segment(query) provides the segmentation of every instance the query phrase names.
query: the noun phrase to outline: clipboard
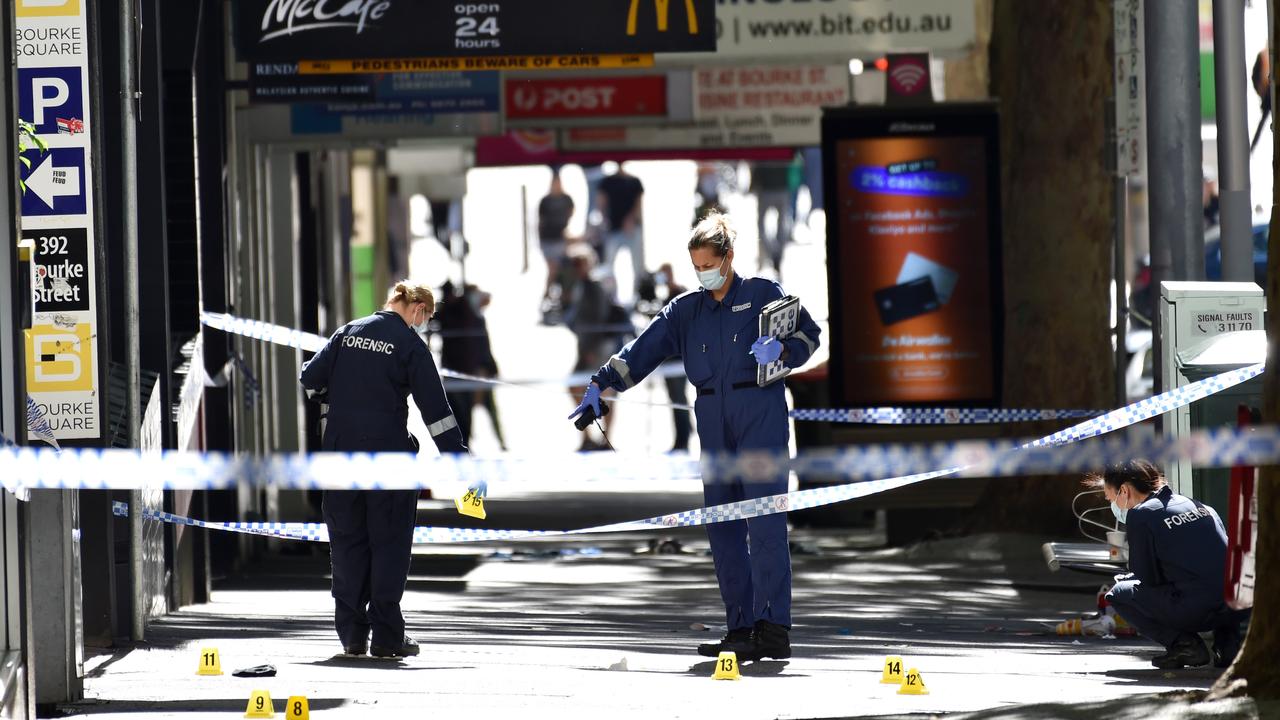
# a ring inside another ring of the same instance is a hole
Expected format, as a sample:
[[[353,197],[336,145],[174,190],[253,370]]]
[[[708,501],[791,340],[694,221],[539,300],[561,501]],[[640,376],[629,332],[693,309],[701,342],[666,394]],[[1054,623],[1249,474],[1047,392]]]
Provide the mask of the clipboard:
[[[771,302],[762,309],[758,321],[759,336],[771,336],[780,341],[793,336],[797,329],[801,304],[798,297],[788,295]],[[792,370],[786,366],[780,357],[777,361],[757,367],[757,386],[764,387],[786,377]]]

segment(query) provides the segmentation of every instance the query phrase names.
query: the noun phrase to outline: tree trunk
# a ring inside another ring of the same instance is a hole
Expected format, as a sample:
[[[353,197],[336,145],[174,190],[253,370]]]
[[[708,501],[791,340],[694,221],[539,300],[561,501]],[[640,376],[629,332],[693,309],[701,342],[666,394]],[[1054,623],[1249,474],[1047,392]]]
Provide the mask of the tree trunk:
[[[1109,333],[1112,226],[1111,178],[1105,167],[1107,105],[1114,83],[1109,48],[1114,30],[1110,0],[1062,3],[995,0],[990,65],[992,95],[1001,101],[1005,297],[1004,406],[1009,407],[1058,408],[1106,408],[1114,398],[1113,359]],[[1079,477],[998,480],[990,485],[968,529],[1074,533],[1074,519],[1064,511],[1079,486]],[[1019,424],[1017,433],[1031,433],[1038,428]]]
[[[1260,701],[1280,700],[1280,467],[1261,468],[1257,485],[1258,524],[1256,528],[1256,582],[1253,613],[1245,643],[1235,662],[1213,687],[1210,697],[1246,694]],[[1275,209],[1280,202],[1280,182],[1274,189],[1268,248],[1266,333],[1272,339],[1280,337],[1280,230]],[[1269,343],[1263,401],[1264,421],[1269,424],[1280,422],[1280,373],[1275,343]],[[1273,18],[1271,53],[1271,67],[1276,68],[1275,38],[1280,37],[1280,13]],[[1273,167],[1280,170],[1280,143],[1276,143],[1273,152]],[[1276,95],[1273,73],[1272,93],[1273,107]]]

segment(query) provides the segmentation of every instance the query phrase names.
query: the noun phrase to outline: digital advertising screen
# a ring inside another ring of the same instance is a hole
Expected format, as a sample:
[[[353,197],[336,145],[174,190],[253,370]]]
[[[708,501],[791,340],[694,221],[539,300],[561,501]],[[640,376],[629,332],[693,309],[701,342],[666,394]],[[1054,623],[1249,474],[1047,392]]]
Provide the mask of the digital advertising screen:
[[[998,127],[994,106],[982,104],[908,108],[847,108],[828,112],[823,119],[824,170],[826,183],[832,353],[830,373],[833,399],[848,406],[915,405],[999,405],[1001,353],[1001,298]]]

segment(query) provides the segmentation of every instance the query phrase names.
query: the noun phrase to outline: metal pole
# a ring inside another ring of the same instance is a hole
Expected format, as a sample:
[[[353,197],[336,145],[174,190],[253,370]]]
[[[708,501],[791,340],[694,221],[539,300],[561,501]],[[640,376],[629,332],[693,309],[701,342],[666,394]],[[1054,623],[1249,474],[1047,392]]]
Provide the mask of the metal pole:
[[[1200,134],[1199,87],[1198,0],[1161,0],[1146,3],[1144,9],[1149,191],[1152,268],[1157,296],[1160,282],[1167,280],[1198,280],[1204,277],[1202,191],[1202,146]]]
[[[1113,253],[1113,270],[1115,290],[1116,321],[1115,328],[1115,372],[1117,407],[1122,407],[1128,403],[1127,384],[1127,338],[1129,309],[1127,295],[1127,275],[1128,271],[1126,257],[1127,221],[1127,177],[1117,172],[1113,179]]]
[[[1161,283],[1168,280],[1199,280],[1203,278],[1202,146],[1199,127],[1198,0],[1161,0],[1143,3],[1146,87],[1148,207],[1153,301],[1152,320],[1155,388],[1165,387],[1161,346],[1164,331],[1160,321]]]
[[[1213,0],[1214,65],[1221,236],[1222,279],[1228,281],[1250,281],[1254,280],[1252,252],[1250,175],[1246,100],[1248,79],[1245,65],[1243,0]]]
[[[139,448],[141,415],[140,400],[140,354],[137,195],[136,163],[137,158],[136,115],[137,89],[136,85],[135,24],[141,19],[136,15],[135,0],[120,0],[120,61],[122,152],[123,162],[122,174],[123,222],[125,256],[124,263],[127,388],[126,404],[130,447]],[[132,638],[136,641],[144,641],[146,629],[146,597],[144,581],[144,537],[142,519],[142,495],[140,491],[130,491],[130,541],[132,598]]]

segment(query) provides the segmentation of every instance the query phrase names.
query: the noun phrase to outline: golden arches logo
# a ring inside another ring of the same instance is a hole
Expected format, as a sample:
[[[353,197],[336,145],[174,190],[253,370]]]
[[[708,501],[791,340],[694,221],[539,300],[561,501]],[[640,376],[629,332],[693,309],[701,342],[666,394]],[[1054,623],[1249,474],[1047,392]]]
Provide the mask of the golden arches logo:
[[[654,0],[657,32],[666,32],[668,28],[669,10],[670,0]],[[643,0],[631,0],[627,20],[626,34],[631,37],[637,34],[638,11]],[[694,0],[684,0],[689,34],[694,35],[698,34],[698,21],[697,14],[694,4]]]

